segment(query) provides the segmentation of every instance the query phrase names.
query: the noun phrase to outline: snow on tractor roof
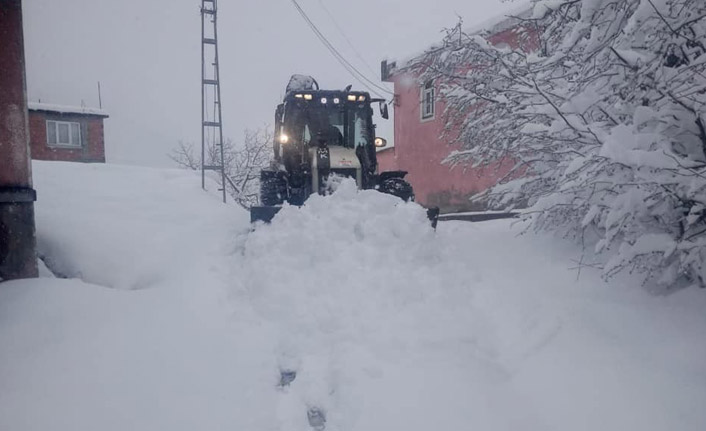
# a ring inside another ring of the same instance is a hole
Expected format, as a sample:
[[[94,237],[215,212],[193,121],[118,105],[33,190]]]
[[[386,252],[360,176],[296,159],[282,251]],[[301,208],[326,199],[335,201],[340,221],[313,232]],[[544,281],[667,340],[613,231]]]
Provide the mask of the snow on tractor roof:
[[[314,78],[310,76],[296,74],[291,76],[290,80],[286,88],[286,95],[292,92],[301,91],[309,91],[318,90],[319,88],[318,84]]]

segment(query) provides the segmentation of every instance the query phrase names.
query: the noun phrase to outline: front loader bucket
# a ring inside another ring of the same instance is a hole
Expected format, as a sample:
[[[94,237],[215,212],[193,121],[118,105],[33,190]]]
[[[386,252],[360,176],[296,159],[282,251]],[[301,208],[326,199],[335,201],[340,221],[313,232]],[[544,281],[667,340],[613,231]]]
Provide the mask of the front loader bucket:
[[[251,223],[261,221],[269,223],[279,211],[282,207],[266,206],[254,206],[250,208],[251,219]]]

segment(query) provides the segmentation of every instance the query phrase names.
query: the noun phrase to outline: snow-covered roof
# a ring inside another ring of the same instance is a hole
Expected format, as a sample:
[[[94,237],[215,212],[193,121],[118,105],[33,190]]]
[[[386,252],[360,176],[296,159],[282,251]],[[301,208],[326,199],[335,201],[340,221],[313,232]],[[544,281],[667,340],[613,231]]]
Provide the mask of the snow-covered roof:
[[[466,34],[478,34],[487,31],[495,33],[503,31],[513,27],[518,24],[515,17],[528,17],[532,15],[534,6],[532,1],[525,0],[518,3],[517,5],[502,13],[488,18],[471,26],[463,28]]]
[[[514,7],[498,15],[492,16],[482,21],[463,28],[463,32],[469,35],[479,34],[487,31],[493,33],[498,33],[510,29],[518,23],[515,17],[528,17],[532,16],[534,3],[530,0],[523,0]],[[398,70],[410,65],[427,52],[442,47],[438,42],[427,47],[422,50],[402,58],[396,61],[392,60],[397,64],[393,67]],[[394,69],[389,72],[395,73]],[[389,59],[387,63],[392,63]]]
[[[52,112],[66,114],[71,114],[90,115],[104,117],[108,117],[107,112],[101,109],[82,106],[71,106],[52,104],[32,102],[28,102],[28,109],[34,111],[39,111]]]

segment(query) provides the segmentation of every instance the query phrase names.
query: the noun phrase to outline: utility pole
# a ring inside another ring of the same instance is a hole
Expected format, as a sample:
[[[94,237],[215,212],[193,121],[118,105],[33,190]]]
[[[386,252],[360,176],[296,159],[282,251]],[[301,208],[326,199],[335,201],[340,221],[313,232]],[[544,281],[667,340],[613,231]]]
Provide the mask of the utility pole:
[[[38,277],[34,216],[34,204],[36,193],[32,187],[30,153],[29,148],[22,17],[22,9],[21,0],[0,0],[0,81],[0,149],[0,280]]]
[[[210,170],[220,172],[222,191],[224,204],[226,200],[226,177],[224,160],[221,96],[217,28],[217,0],[202,0],[201,13],[201,29],[202,53],[201,78],[202,100],[201,106],[202,116],[202,137],[201,158],[202,188],[205,188],[205,171]],[[214,151],[218,160],[214,164],[212,160],[206,161],[208,149],[209,155]]]

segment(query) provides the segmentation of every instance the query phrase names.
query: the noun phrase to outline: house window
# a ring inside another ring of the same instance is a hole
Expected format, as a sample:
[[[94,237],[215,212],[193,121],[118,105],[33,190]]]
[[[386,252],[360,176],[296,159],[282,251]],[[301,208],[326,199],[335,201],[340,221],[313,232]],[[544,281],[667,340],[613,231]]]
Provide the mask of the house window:
[[[433,119],[435,112],[435,90],[434,85],[431,79],[424,84],[422,88],[421,107],[421,119],[424,120]]]
[[[75,122],[53,121],[47,121],[47,144],[50,146],[77,147],[81,147],[82,143],[81,138],[81,130],[80,123]]]

